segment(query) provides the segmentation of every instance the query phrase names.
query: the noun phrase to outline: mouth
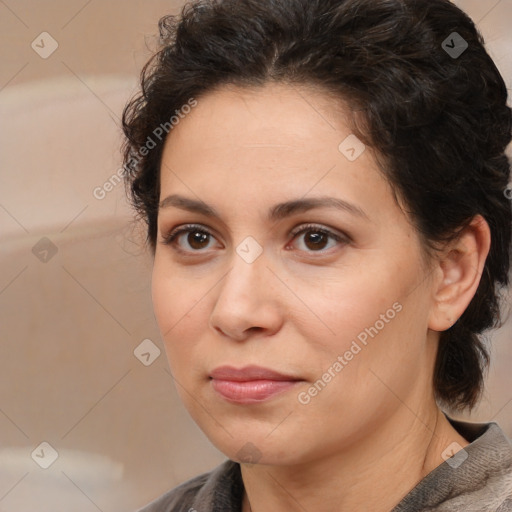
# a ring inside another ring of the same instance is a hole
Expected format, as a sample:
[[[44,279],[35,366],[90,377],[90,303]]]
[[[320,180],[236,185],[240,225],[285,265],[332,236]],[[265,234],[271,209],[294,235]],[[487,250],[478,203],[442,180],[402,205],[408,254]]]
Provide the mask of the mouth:
[[[213,389],[217,393],[224,399],[230,402],[240,404],[261,403],[277,395],[290,390],[304,380],[294,376],[282,374],[271,369],[255,366],[248,366],[239,369],[228,366],[223,366],[215,369],[209,375]]]

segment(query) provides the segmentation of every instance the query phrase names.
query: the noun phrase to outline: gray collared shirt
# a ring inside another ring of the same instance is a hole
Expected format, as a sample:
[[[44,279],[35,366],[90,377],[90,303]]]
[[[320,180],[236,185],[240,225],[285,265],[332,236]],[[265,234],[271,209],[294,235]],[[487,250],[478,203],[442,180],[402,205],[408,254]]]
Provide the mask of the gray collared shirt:
[[[457,421],[448,419],[459,433],[469,441],[469,445],[429,473],[390,512],[512,512],[512,446],[511,442],[496,423],[478,424]],[[228,459],[213,470],[192,479],[173,489],[137,512],[241,512],[242,499],[244,488],[239,464]]]

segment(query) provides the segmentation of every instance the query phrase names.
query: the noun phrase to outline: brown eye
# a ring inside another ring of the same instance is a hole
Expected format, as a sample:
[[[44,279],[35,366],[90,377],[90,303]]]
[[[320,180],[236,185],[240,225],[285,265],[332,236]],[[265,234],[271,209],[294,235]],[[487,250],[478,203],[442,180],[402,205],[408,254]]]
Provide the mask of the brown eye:
[[[312,250],[319,250],[324,249],[328,241],[328,237],[324,232],[319,232],[310,231],[304,238],[304,242],[307,247]]]
[[[208,240],[210,235],[208,233],[197,231],[190,231],[186,239],[188,244],[194,249],[204,249],[207,245]]]
[[[295,230],[292,233],[294,240],[302,240],[302,243],[298,244],[300,250],[307,252],[315,252],[320,253],[338,245],[343,245],[349,242],[349,238],[347,236],[339,235],[323,227],[312,225],[307,225]]]
[[[176,246],[176,249],[182,252],[203,252],[203,250],[211,247],[210,243],[214,237],[211,233],[201,226],[187,225],[189,226],[183,226],[174,230],[163,239],[162,244]]]

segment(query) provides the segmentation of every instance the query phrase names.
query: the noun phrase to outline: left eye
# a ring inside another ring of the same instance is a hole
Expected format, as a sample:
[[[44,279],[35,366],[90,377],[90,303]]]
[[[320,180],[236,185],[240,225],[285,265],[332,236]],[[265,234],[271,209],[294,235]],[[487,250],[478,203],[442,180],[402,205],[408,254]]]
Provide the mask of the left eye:
[[[301,249],[307,252],[320,252],[333,247],[338,243],[346,243],[347,239],[332,232],[324,228],[321,228],[317,226],[306,226],[292,233],[294,240],[297,238],[302,239],[302,246],[307,249]],[[329,246],[329,239],[332,243]]]

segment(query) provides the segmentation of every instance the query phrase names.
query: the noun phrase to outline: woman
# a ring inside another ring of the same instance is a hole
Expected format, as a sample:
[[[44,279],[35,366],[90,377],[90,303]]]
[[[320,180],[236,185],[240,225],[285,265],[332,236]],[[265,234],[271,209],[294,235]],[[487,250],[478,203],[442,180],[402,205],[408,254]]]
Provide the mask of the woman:
[[[511,206],[506,193],[511,169],[504,151],[511,138],[511,111],[506,105],[507,89],[471,20],[447,0],[222,0],[193,2],[185,7],[180,18],[166,17],[159,22],[163,47],[142,73],[142,93],[127,106],[124,115],[126,177],[136,209],[147,224],[148,244],[154,256],[153,304],[177,388],[193,419],[229,460],[211,472],[192,479],[149,504],[143,511],[255,511],[512,511],[512,448],[497,423],[473,424],[451,420],[448,412],[473,408],[481,394],[488,353],[478,334],[499,323],[499,291],[509,283]]]

